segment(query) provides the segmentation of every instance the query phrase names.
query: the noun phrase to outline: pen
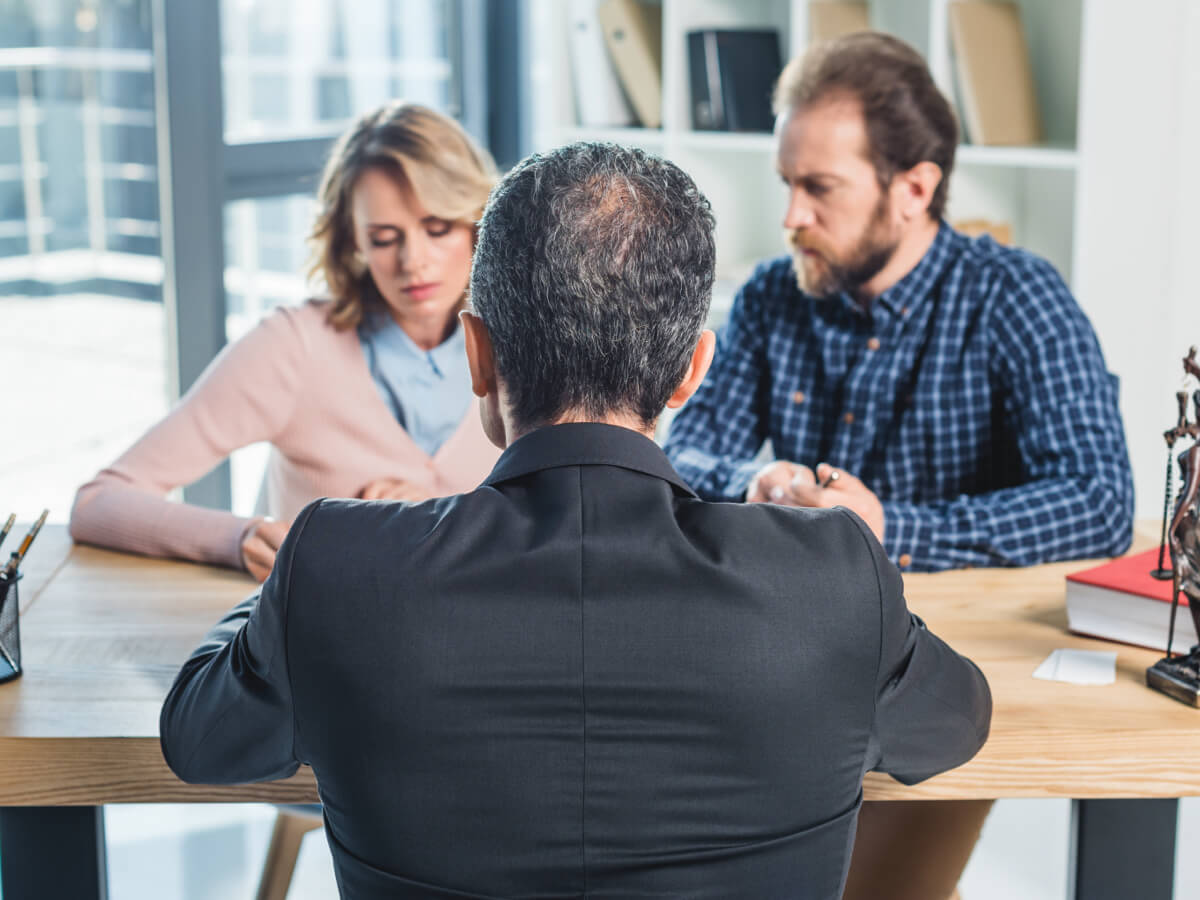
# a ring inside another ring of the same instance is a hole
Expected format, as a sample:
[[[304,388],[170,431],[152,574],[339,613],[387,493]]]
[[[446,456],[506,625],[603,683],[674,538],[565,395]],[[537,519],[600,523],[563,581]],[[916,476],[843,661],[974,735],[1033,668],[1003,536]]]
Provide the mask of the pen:
[[[820,482],[819,487],[826,488],[836,481],[840,478],[840,472],[836,468],[832,468],[824,480]]]
[[[2,545],[15,522],[16,517],[15,513],[11,513],[0,532],[0,545]]]
[[[8,562],[1,573],[5,578],[10,578],[16,571],[33,541],[42,527],[48,515],[49,509],[44,509],[42,513],[31,528],[22,541],[17,550],[12,553]]]

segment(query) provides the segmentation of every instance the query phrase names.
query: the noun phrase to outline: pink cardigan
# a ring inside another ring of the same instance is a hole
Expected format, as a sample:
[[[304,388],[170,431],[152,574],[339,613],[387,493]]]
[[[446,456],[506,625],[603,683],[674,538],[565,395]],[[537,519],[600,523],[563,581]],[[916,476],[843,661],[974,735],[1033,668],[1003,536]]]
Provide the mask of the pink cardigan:
[[[458,428],[432,458],[415,444],[386,407],[370,375],[355,329],[337,331],[324,321],[329,302],[310,301],[299,307],[278,307],[243,338],[223,349],[179,403],[115,462],[78,490],[71,516],[70,533],[75,540],[153,556],[169,556],[243,569],[240,544],[248,528],[259,520],[166,500],[166,493],[201,477],[236,449],[263,440],[273,445],[267,472],[268,507],[278,519],[291,521],[306,503],[318,497],[354,497],[370,481],[391,477],[422,485],[438,496],[473,490],[486,476],[500,453],[484,435],[475,402],[470,402]]]

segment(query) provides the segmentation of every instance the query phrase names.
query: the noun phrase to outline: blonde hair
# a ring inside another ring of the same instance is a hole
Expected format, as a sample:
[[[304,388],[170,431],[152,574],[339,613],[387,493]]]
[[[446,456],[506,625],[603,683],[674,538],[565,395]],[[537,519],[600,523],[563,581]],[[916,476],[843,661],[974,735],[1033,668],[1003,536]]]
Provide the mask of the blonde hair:
[[[325,167],[318,195],[319,210],[309,237],[312,254],[308,275],[312,279],[323,278],[333,302],[326,319],[338,331],[358,326],[369,303],[378,302],[375,291],[369,289],[371,275],[357,258],[351,204],[353,189],[363,173],[371,169],[383,170],[410,186],[418,201],[435,217],[475,226],[498,175],[490,154],[477,144],[455,120],[424,106],[397,101],[364,116],[335,143]]]

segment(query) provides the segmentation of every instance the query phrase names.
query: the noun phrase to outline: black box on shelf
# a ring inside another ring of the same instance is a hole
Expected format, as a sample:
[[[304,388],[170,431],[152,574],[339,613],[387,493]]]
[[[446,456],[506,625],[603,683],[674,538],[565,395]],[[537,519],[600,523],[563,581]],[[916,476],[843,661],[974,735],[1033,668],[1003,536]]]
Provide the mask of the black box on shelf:
[[[687,33],[692,122],[695,130],[769,132],[773,129],[773,116],[770,102],[772,90],[782,68],[778,35],[775,30],[726,30],[706,29]]]

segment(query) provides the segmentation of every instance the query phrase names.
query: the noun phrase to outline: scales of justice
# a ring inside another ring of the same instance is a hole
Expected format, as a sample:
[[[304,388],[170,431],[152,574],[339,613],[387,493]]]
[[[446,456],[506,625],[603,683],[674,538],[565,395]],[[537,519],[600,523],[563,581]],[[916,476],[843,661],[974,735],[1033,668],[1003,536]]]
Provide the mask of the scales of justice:
[[[1189,613],[1200,635],[1200,388],[1192,392],[1192,422],[1188,420],[1189,395],[1186,390],[1177,391],[1178,419],[1176,426],[1164,432],[1168,455],[1165,483],[1163,523],[1157,569],[1151,573],[1154,577],[1173,580],[1167,655],[1146,670],[1147,685],[1191,705],[1200,706],[1200,644],[1193,646],[1183,655],[1171,654],[1180,593],[1186,595]],[[1173,511],[1171,507],[1173,460],[1176,442],[1190,439],[1192,444],[1177,455],[1182,483]],[[1190,376],[1200,382],[1200,362],[1196,361],[1197,349],[1194,345],[1183,360],[1185,380]],[[1164,553],[1169,545],[1171,568],[1164,568]]]

